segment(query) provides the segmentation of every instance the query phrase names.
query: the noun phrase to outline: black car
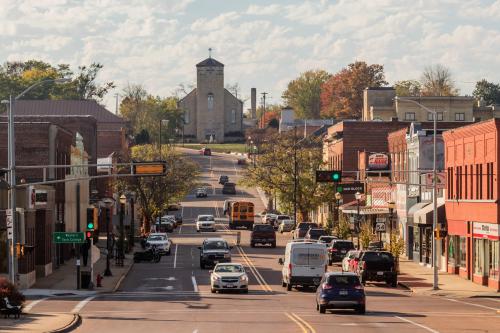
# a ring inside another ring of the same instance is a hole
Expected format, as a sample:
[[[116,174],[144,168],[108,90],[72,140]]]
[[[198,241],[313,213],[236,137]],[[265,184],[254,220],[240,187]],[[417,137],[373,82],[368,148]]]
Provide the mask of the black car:
[[[358,273],[364,285],[367,281],[383,281],[392,286],[393,287],[397,287],[397,274],[395,262],[393,255],[389,252],[385,251],[365,251],[359,259],[358,268]]]
[[[327,309],[333,309],[338,308],[340,309],[351,308],[355,310],[360,314],[364,314],[366,311],[366,297],[364,289],[358,277],[355,273],[345,272],[329,272],[324,275],[320,284],[316,292],[316,309],[321,313],[325,313]]]
[[[235,183],[227,182],[226,182],[223,187],[222,192],[224,194],[236,194],[236,187]]]
[[[276,236],[274,228],[270,225],[266,224],[254,224],[250,240],[251,247],[255,247],[256,244],[262,244],[260,245],[270,244],[272,248],[276,247]]]
[[[223,185],[229,181],[229,179],[227,175],[221,175],[219,178],[219,184]]]
[[[321,237],[319,236],[323,236],[327,235],[326,231],[322,228],[312,228],[308,230],[304,238],[310,240],[317,240]]]
[[[353,242],[348,240],[344,240],[336,239],[337,240],[332,240],[328,248],[329,265],[332,265],[333,262],[340,262],[345,256],[349,250],[351,250],[355,249]]]
[[[198,247],[200,250],[200,266],[203,270],[207,266],[214,266],[218,263],[231,262],[231,254],[230,250],[233,248],[228,245],[227,241],[221,238],[209,238],[204,240],[202,246]]]

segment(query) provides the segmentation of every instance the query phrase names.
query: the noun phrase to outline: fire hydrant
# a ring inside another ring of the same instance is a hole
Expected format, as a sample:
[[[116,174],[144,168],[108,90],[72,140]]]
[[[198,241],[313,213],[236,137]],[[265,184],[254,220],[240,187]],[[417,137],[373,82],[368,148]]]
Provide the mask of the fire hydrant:
[[[103,278],[99,272],[96,277],[96,287],[102,287],[102,280]]]

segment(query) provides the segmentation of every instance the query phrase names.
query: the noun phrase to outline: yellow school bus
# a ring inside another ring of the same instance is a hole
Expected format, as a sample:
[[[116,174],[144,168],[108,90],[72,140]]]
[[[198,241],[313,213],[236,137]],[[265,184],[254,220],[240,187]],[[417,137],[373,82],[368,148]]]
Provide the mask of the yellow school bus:
[[[230,201],[228,205],[227,213],[229,217],[229,225],[230,229],[234,229],[238,227],[244,227],[249,230],[253,230],[254,218],[254,205],[252,202],[242,201]]]

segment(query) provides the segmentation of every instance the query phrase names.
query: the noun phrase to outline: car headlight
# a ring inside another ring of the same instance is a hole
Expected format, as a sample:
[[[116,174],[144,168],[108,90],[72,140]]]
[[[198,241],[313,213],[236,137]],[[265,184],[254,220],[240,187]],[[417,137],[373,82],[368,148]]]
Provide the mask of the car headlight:
[[[213,280],[211,281],[218,281],[220,278],[218,276],[212,275],[211,279]]]
[[[243,282],[247,282],[248,281],[248,277],[245,275],[241,276],[240,277],[240,281]]]

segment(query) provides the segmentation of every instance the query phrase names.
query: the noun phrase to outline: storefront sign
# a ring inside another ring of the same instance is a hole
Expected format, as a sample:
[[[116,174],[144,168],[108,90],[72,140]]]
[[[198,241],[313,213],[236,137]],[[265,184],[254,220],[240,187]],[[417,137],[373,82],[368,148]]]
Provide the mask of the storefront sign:
[[[389,167],[389,158],[387,154],[379,153],[373,153],[375,154],[370,154],[368,157],[368,169],[371,170],[387,170]]]
[[[499,226],[498,224],[474,222],[473,225],[473,237],[480,238],[485,238],[495,240],[500,240],[500,231]]]
[[[446,174],[441,172],[436,174],[437,186],[438,189],[444,189],[446,185]],[[433,188],[433,173],[427,173],[425,177],[426,177],[426,187],[429,189]]]
[[[339,184],[336,189],[336,191],[342,194],[354,194],[358,192],[360,193],[364,193],[364,183],[362,183],[356,182],[358,183],[344,184]]]
[[[28,187],[29,203],[29,208],[44,207],[47,205],[48,199],[48,194],[47,190],[36,189],[33,185]]]

